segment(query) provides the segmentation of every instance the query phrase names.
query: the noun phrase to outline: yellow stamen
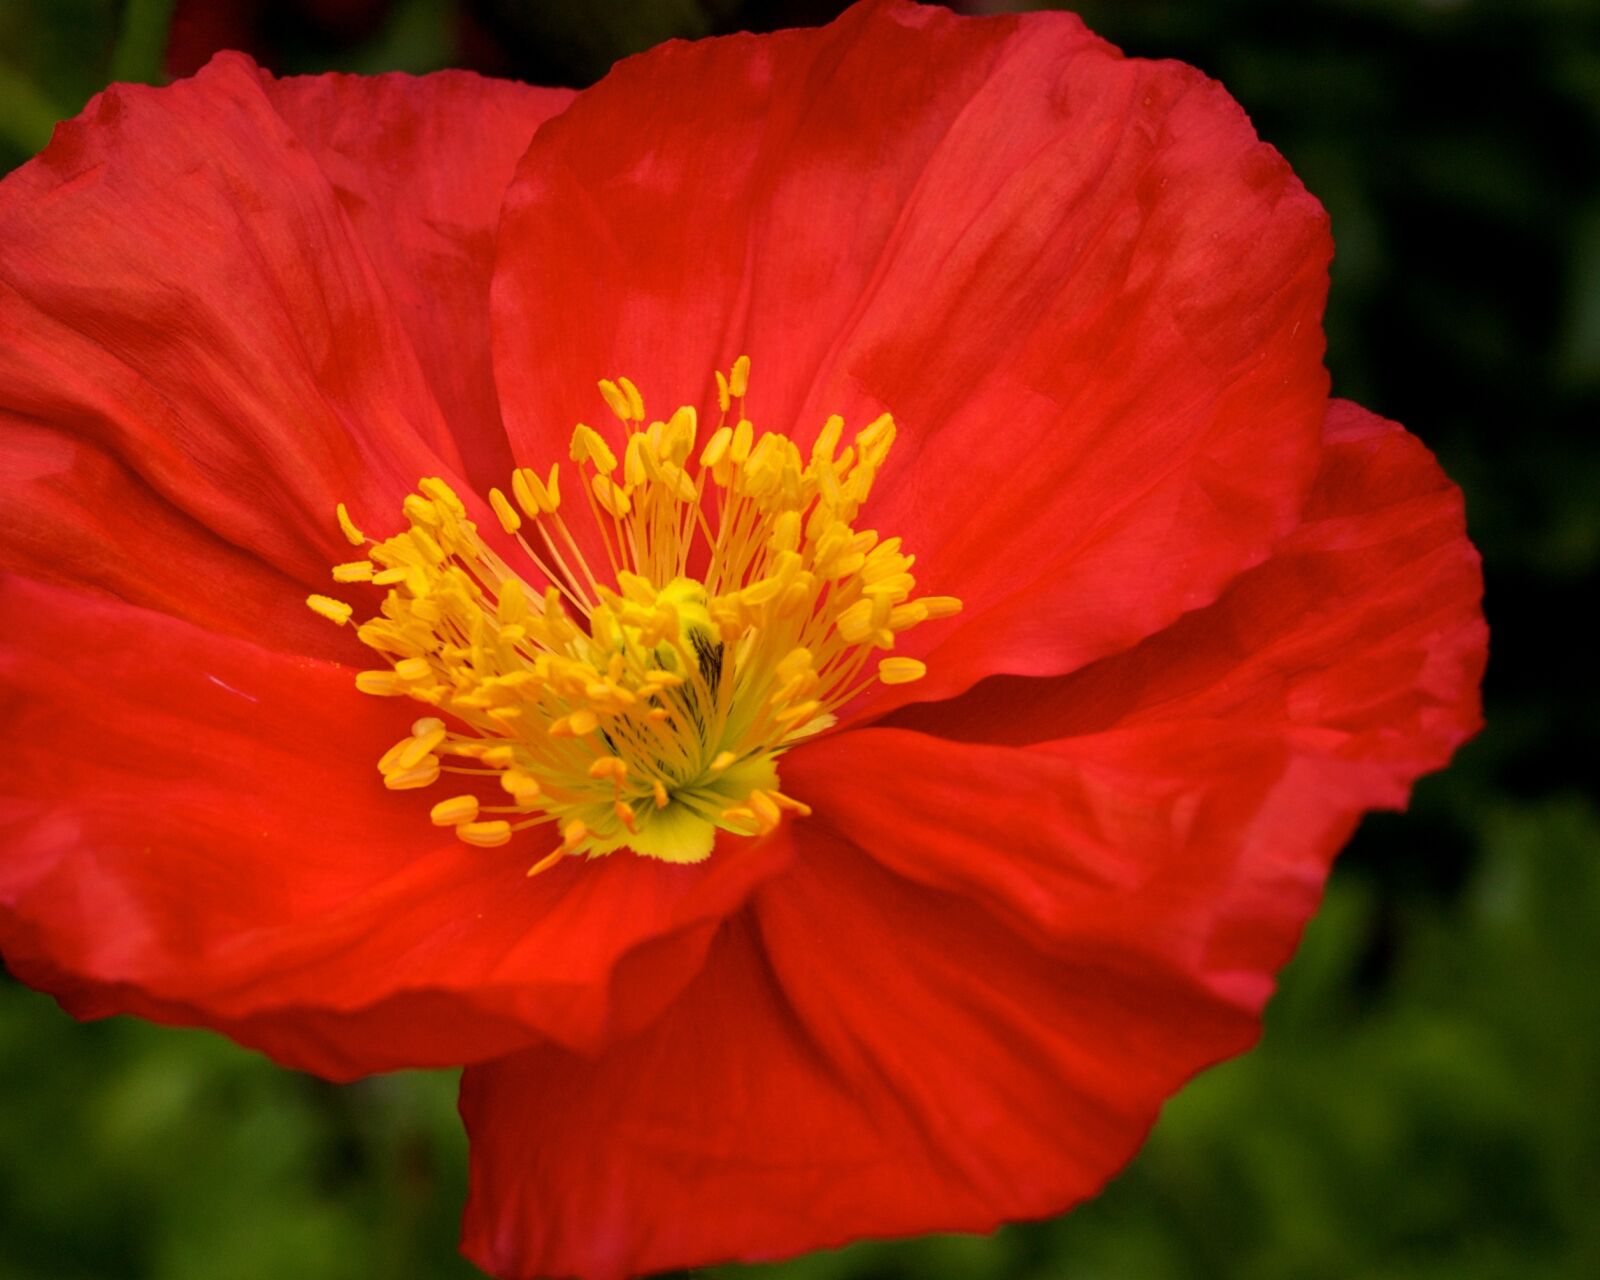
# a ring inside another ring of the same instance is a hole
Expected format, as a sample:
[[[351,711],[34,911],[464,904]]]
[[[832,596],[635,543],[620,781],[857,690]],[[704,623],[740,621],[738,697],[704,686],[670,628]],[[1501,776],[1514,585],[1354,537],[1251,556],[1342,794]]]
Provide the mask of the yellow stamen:
[[[479,803],[477,797],[470,795],[461,795],[439,802],[430,809],[430,819],[433,824],[439,826],[456,826],[472,822],[478,817]]]
[[[365,544],[366,540],[365,536],[352,520],[345,504],[341,502],[336,505],[336,519],[347,541],[353,546],[361,546]]]
[[[353,613],[353,608],[350,604],[319,594],[312,594],[307,597],[306,604],[317,614],[339,625],[346,623]]]
[[[878,665],[879,680],[889,685],[908,683],[921,679],[926,673],[926,665],[921,661],[904,657],[892,657],[882,660]]]
[[[898,654],[871,661],[919,624],[960,611],[954,597],[913,597],[915,560],[896,539],[854,525],[894,444],[894,419],[882,414],[844,446],[845,419],[828,417],[807,456],[784,434],[758,432],[745,413],[750,361],[743,356],[715,379],[718,422],[705,437],[694,405],[647,424],[644,397],[628,378],[601,381],[600,394],[623,428],[621,441],[579,423],[569,451],[592,526],[568,527],[554,465],[546,479],[523,467],[487,498],[501,529],[528,557],[514,567],[480,535],[460,498],[442,479],[427,476],[404,502],[405,530],[370,546],[338,506],[339,526],[369,558],[335,566],[335,579],[387,587],[381,612],[361,624],[356,634],[390,665],[356,675],[357,689],[379,696],[410,696],[431,708],[378,762],[385,787],[398,791],[429,786],[444,772],[484,776],[498,799],[459,794],[434,805],[430,819],[476,847],[494,848],[537,824],[554,823],[560,843],[528,871],[537,875],[572,855],[598,856],[623,847],[670,862],[695,862],[710,855],[716,830],[759,837],[810,808],[779,789],[778,765],[786,750],[832,725],[840,709],[874,681],[902,685],[925,675],[924,663]],[[336,623],[350,620],[351,605],[314,595],[308,606]]]
[[[363,560],[334,565],[332,576],[336,582],[347,583],[371,581],[375,569],[370,561]]]
[[[491,488],[489,492],[490,504],[504,531],[508,534],[515,534],[521,527],[523,521],[498,488]]]
[[[456,834],[462,841],[478,847],[491,848],[506,844],[511,840],[512,829],[509,823],[503,820],[490,821],[464,823],[456,827]]]

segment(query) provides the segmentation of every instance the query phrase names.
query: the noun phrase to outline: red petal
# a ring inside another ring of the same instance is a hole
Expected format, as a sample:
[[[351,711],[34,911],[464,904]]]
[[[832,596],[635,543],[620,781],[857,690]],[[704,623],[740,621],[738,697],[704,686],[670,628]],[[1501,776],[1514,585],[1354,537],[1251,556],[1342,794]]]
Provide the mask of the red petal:
[[[1069,963],[1047,959],[980,911],[899,880],[823,834],[820,824],[806,829],[796,869],[759,896],[759,929],[744,919],[723,931],[705,970],[675,1007],[641,1038],[593,1063],[552,1050],[533,1051],[466,1072],[461,1105],[472,1143],[472,1180],[463,1248],[479,1265],[502,1277],[579,1274],[595,1280],[731,1258],[749,1261],[780,1257],[857,1238],[940,1230],[988,1230],[1002,1220],[1053,1213],[1096,1190],[1142,1140],[1160,1101],[1197,1067],[1245,1047],[1255,1035],[1251,1019],[1153,972],[1113,967],[1092,951]]]
[[[307,585],[211,530],[164,497],[129,463],[71,428],[13,417],[0,409],[0,565],[36,579],[92,589],[193,622],[207,630],[253,639],[279,651],[329,658],[354,658],[359,650],[350,632],[336,629],[306,608]],[[333,591],[324,566],[316,591]],[[342,560],[360,554],[348,549],[332,553]]]
[[[680,869],[621,855],[528,878],[523,873],[549,846],[548,834],[522,838],[500,850],[469,849],[427,822],[432,793],[395,794],[383,790],[374,761],[401,733],[392,707],[354,693],[347,668],[275,654],[166,617],[11,578],[0,591],[0,688],[8,731],[1,752],[0,948],[10,966],[84,1016],[129,1011],[168,1021],[213,1026],[292,1065],[338,1077],[404,1066],[458,1064],[548,1037],[590,1051],[647,1023],[695,973],[716,924],[787,857],[787,844],[726,841],[703,867]]]
[[[785,789],[817,807],[796,829],[796,867],[757,895],[754,917],[729,924],[700,977],[645,1035],[593,1064],[545,1047],[466,1072],[462,1106],[473,1140],[473,1189],[465,1226],[467,1253],[501,1277],[575,1272],[599,1278],[718,1260],[772,1258],[861,1236],[971,1228],[1057,1211],[1097,1189],[1133,1151],[1166,1096],[1191,1073],[1250,1044],[1257,1014],[1319,895],[1328,864],[1365,808],[1403,803],[1408,785],[1475,729],[1484,644],[1476,558],[1463,534],[1458,496],[1417,441],[1350,405],[1336,405],[1310,519],[1270,563],[1243,577],[1221,601],[1129,654],[1060,681],[995,680],[946,708],[957,730],[1015,737],[1049,730],[1048,713],[1026,714],[1022,731],[993,716],[988,694],[998,688],[1003,717],[1047,690],[1050,710],[1095,728],[1027,748],[949,741],[900,728],[857,730],[795,750],[783,763]],[[901,714],[937,730],[939,705]]]
[[[392,522],[401,497],[423,474],[451,475],[457,453],[407,336],[361,241],[323,172],[270,102],[252,63],[225,55],[196,78],[162,90],[114,85],[65,125],[41,155],[0,183],[0,415],[7,427],[0,465],[23,486],[1,486],[0,565],[43,567],[38,545],[72,549],[75,559],[54,565],[51,576],[109,587],[137,602],[173,608],[168,585],[134,567],[119,576],[105,562],[170,556],[194,572],[193,596],[228,583],[271,612],[261,575],[229,583],[237,547],[301,583],[326,583],[329,561],[351,556],[332,519],[334,503],[346,500],[357,520]],[[177,510],[148,529],[130,516],[162,501]],[[54,494],[37,503],[39,486],[79,493],[75,512]],[[60,477],[67,469],[110,485],[99,493]],[[211,606],[198,602],[182,614],[211,622]],[[10,443],[20,423],[30,428],[25,445]],[[36,541],[32,551],[19,547],[18,528]]]
[[[1133,649],[1059,680],[993,679],[956,701],[902,710],[892,723],[953,738],[1019,744],[1144,724],[1217,721],[1330,733],[1325,749],[1343,758],[1385,761],[1398,778],[1413,778],[1440,765],[1480,724],[1478,689],[1486,654],[1479,558],[1467,537],[1460,493],[1421,443],[1398,426],[1347,402],[1334,401],[1328,413],[1321,469],[1300,528],[1276,549],[1270,561],[1240,578],[1221,599]]]
[[[1060,680],[994,679],[955,702],[913,708],[895,719],[926,732],[886,727],[849,733],[792,752],[782,767],[785,790],[825,811],[828,822],[903,876],[986,902],[1044,939],[1077,947],[1092,939],[1150,956],[1252,1008],[1259,1006],[1318,898],[1327,867],[1364,809],[1402,807],[1417,776],[1441,766],[1480,723],[1478,692],[1486,651],[1477,556],[1465,537],[1459,495],[1421,445],[1397,426],[1343,403],[1331,414],[1325,463],[1304,524],[1269,563],[1240,578],[1221,600],[1135,650]],[[1023,749],[949,738],[1036,744]]]
[[[501,421],[489,355],[489,289],[501,203],[516,164],[538,126],[565,107],[573,93],[450,71],[424,77],[329,75],[262,81],[268,96],[325,172],[407,333],[476,488],[506,487],[513,462]]]
[[[1320,316],[1330,246],[1322,211],[1219,87],[1178,64],[1124,60],[1063,14],[964,20],[929,6],[863,5],[826,29],[665,46],[621,65],[536,136],[508,195],[493,299],[497,371],[514,445],[525,459],[556,453],[571,422],[601,413],[593,378],[627,372],[659,409],[684,401],[709,404],[710,370],[747,351],[755,361],[751,416],[762,426],[810,435],[833,409],[860,425],[885,407],[904,433],[866,516],[879,530],[904,535],[928,590],[963,596],[965,620],[917,631],[907,652],[938,642],[932,674],[917,696],[961,687],[990,672],[1058,673],[1130,644],[1205,602],[1292,526],[1313,471],[1325,393]]]

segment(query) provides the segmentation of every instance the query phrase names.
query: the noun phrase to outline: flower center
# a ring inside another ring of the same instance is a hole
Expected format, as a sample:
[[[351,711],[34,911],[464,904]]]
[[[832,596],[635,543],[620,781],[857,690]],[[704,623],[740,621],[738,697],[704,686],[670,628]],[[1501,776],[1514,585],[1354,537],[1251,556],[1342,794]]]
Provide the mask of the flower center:
[[[512,474],[513,502],[496,488],[488,496],[501,528],[527,558],[520,571],[480,535],[458,496],[440,478],[424,478],[402,506],[409,528],[380,542],[366,539],[340,503],[338,520],[351,545],[367,547],[367,558],[335,566],[334,581],[388,587],[379,615],[360,624],[357,635],[390,665],[357,675],[357,688],[372,695],[409,697],[435,708],[378,761],[386,787],[425,788],[446,772],[499,783],[492,799],[465,792],[434,805],[431,819],[474,846],[498,847],[520,830],[553,823],[560,843],[530,874],[569,854],[599,855],[625,846],[644,856],[689,864],[708,857],[718,828],[746,836],[770,832],[787,810],[804,816],[809,808],[779,790],[777,762],[784,751],[833,724],[838,710],[875,681],[904,684],[925,674],[922,662],[899,656],[868,662],[913,625],[959,611],[954,597],[911,598],[913,560],[895,539],[853,526],[896,437],[893,419],[883,414],[840,451],[844,420],[829,417],[807,459],[787,436],[757,432],[743,412],[750,362],[742,356],[727,375],[716,373],[720,419],[695,459],[699,417],[690,405],[647,425],[642,395],[626,377],[598,385],[623,430],[620,458],[600,432],[579,423],[570,442],[578,477],[563,506],[558,464],[544,478],[524,467]],[[563,517],[577,489],[592,521],[582,544]],[[350,604],[314,594],[309,607],[338,624],[351,619]]]

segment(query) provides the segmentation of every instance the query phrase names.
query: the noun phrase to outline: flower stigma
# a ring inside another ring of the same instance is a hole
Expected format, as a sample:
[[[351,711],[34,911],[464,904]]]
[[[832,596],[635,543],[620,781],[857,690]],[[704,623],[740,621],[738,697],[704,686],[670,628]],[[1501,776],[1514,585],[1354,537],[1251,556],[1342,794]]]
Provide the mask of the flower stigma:
[[[447,773],[498,784],[492,799],[457,793],[432,806],[431,819],[473,846],[500,847],[520,831],[551,823],[559,843],[528,872],[540,873],[567,855],[598,856],[622,848],[673,863],[697,863],[710,855],[718,828],[747,837],[775,830],[785,811],[804,816],[809,807],[780,790],[777,763],[783,752],[834,724],[838,710],[874,683],[907,684],[926,673],[921,661],[887,653],[912,626],[958,613],[961,602],[945,595],[913,599],[913,559],[895,538],[853,525],[896,438],[894,420],[883,413],[841,450],[844,420],[830,416],[806,459],[789,437],[756,430],[744,413],[750,362],[745,356],[716,376],[720,422],[702,443],[692,405],[647,424],[642,394],[627,377],[599,382],[600,394],[621,425],[620,449],[581,422],[570,437],[576,483],[521,467],[511,475],[511,497],[492,487],[487,497],[501,529],[527,559],[520,571],[480,534],[458,495],[440,478],[424,478],[402,506],[409,528],[382,541],[366,538],[340,503],[335,514],[347,541],[366,555],[333,568],[334,581],[388,588],[379,615],[358,624],[357,636],[389,665],[357,674],[356,688],[371,695],[410,698],[434,708],[377,761],[385,785],[394,791],[429,787]],[[341,626],[356,610],[336,597],[312,595],[308,607]],[[589,518],[574,530],[565,519],[575,500]]]

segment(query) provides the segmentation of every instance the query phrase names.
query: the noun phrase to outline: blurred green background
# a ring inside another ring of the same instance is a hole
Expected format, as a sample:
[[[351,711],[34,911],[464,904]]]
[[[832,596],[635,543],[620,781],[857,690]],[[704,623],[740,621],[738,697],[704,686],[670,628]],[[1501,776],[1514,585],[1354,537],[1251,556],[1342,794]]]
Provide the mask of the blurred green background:
[[[1422,783],[1411,814],[1370,819],[1336,869],[1326,903],[1284,979],[1259,1050],[1204,1076],[1170,1105],[1144,1153],[1097,1201],[1058,1221],[1007,1228],[993,1236],[861,1246],[776,1267],[711,1273],[813,1280],[920,1277],[1116,1280],[1390,1277],[1478,1280],[1600,1276],[1600,825],[1595,803],[1596,643],[1578,608],[1595,597],[1600,524],[1600,10],[1598,0],[1083,0],[1089,24],[1133,54],[1182,58],[1221,78],[1331,212],[1338,249],[1327,325],[1335,390],[1409,424],[1465,486],[1474,536],[1485,553],[1494,651],[1487,690],[1490,728],[1445,775]],[[119,1020],[84,1027],[0,974],[0,1280],[363,1280],[474,1276],[454,1250],[466,1165],[450,1074],[407,1074],[340,1088],[279,1070],[215,1037]],[[158,80],[195,69],[218,47],[243,47],[277,72],[468,67],[545,83],[586,84],[618,57],[667,37],[826,20],[838,5],[695,0],[533,3],[522,0],[0,0],[0,171],[22,161],[109,79]]]

